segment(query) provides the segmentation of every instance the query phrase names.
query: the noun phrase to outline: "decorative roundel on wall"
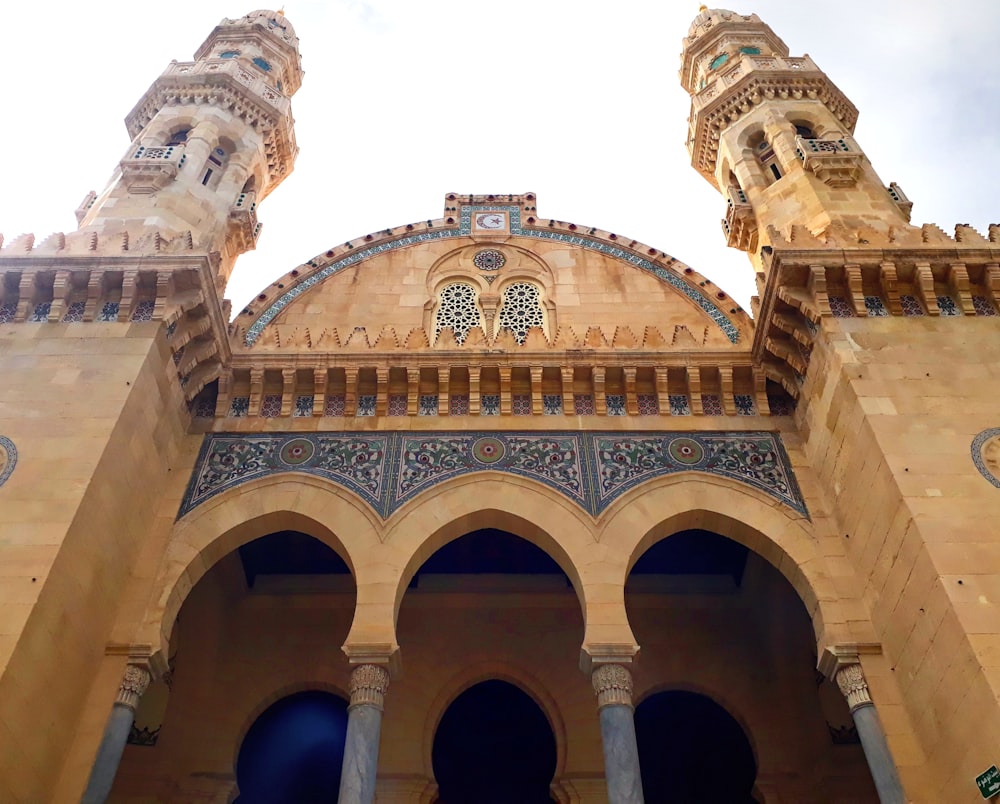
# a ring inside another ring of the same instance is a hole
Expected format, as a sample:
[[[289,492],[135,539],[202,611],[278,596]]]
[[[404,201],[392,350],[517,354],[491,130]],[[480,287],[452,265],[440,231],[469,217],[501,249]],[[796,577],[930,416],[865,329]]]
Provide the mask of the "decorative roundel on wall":
[[[483,271],[495,271],[501,269],[505,264],[506,260],[504,255],[500,252],[494,249],[487,249],[477,252],[473,259],[474,265],[479,269]]]
[[[285,464],[289,466],[298,466],[307,462],[313,457],[315,450],[313,443],[309,440],[304,438],[295,438],[285,443],[280,449],[279,456],[280,460]]]
[[[17,461],[17,451],[12,441],[8,438],[4,436],[0,436],[0,486],[2,486],[10,476],[14,469]]]
[[[477,462],[488,465],[494,464],[503,459],[507,450],[505,442],[499,438],[492,436],[487,436],[477,439],[472,445],[472,453],[473,457]]]
[[[694,465],[700,462],[704,457],[704,448],[696,441],[689,438],[675,438],[668,443],[668,451],[672,459],[683,465]]]
[[[1000,488],[1000,428],[991,428],[981,432],[974,438],[971,448],[971,457],[977,469],[983,477],[995,487]]]

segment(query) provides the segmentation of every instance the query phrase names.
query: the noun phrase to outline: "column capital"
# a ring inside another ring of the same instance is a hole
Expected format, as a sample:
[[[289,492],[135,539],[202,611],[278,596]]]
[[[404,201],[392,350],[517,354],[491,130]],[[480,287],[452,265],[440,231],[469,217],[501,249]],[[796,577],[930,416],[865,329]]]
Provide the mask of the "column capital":
[[[591,677],[593,687],[597,696],[598,704],[598,709],[611,705],[623,705],[632,708],[632,702],[633,682],[631,672],[625,666],[618,664],[602,664],[595,668]]]
[[[851,713],[860,707],[873,704],[865,677],[860,663],[850,663],[840,666],[836,671],[835,680],[840,690],[847,700]]]
[[[350,698],[350,707],[365,705],[375,706],[380,712],[384,706],[384,697],[388,690],[389,684],[389,672],[385,666],[374,664],[362,664],[354,669],[351,675],[349,684]]]
[[[150,673],[146,665],[132,664],[127,664],[118,692],[115,703],[123,705],[134,713],[140,699],[148,687],[151,679]]]

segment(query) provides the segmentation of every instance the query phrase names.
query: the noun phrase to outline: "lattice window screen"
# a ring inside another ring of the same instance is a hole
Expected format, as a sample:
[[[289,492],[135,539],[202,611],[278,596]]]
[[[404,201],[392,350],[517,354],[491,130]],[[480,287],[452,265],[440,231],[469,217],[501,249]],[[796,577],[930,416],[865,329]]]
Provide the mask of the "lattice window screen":
[[[476,289],[470,284],[462,282],[447,284],[440,292],[438,308],[435,321],[435,339],[439,336],[443,327],[451,327],[457,343],[461,345],[472,328],[482,324],[481,314],[478,306]]]
[[[518,343],[523,345],[529,329],[533,327],[544,327],[544,315],[541,303],[541,294],[539,288],[529,282],[516,282],[504,288],[502,305],[499,314],[499,322],[501,330],[505,328],[511,331]]]

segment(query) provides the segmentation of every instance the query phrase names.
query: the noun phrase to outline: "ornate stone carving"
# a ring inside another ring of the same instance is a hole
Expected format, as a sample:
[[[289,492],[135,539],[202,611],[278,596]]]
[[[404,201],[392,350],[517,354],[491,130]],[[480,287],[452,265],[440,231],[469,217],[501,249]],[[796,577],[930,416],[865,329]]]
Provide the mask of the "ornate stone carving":
[[[995,487],[1000,487],[1000,428],[990,428],[979,433],[972,442],[972,459],[977,469],[983,477]]]
[[[117,696],[116,703],[124,705],[134,712],[142,696],[150,683],[150,672],[144,667],[130,663],[126,668]]]
[[[382,710],[384,705],[384,697],[389,687],[389,674],[386,668],[379,665],[369,664],[359,665],[352,673],[349,686],[350,696],[350,706],[370,705]]]
[[[592,684],[597,696],[599,709],[609,705],[619,705],[632,706],[632,699],[633,683],[631,673],[626,667],[616,664],[604,664],[596,668],[592,674]]]
[[[846,699],[852,712],[862,706],[872,705],[867,683],[865,679],[861,665],[856,663],[851,663],[843,666],[837,670],[835,679],[842,693]]]

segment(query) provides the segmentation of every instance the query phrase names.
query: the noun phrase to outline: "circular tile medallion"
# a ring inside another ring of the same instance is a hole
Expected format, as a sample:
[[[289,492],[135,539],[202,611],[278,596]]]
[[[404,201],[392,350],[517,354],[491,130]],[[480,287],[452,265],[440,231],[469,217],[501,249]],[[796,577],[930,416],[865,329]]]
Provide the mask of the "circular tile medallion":
[[[702,446],[695,440],[688,438],[675,438],[669,442],[668,451],[671,458],[677,462],[684,465],[693,465],[699,463],[704,457],[704,451]]]
[[[491,436],[478,438],[472,445],[472,453],[473,457],[477,462],[489,465],[494,464],[503,459],[506,453],[506,445],[501,439]]]
[[[8,438],[4,436],[0,436],[0,487],[7,480],[13,471],[17,460],[17,451],[12,441]]]
[[[298,466],[307,462],[313,457],[315,450],[313,443],[307,439],[303,438],[295,438],[285,443],[281,448],[279,454],[279,459],[285,464],[289,466]]]
[[[505,256],[497,250],[493,249],[482,250],[475,254],[473,261],[474,265],[482,271],[493,271],[501,269],[504,265],[506,261]]]

